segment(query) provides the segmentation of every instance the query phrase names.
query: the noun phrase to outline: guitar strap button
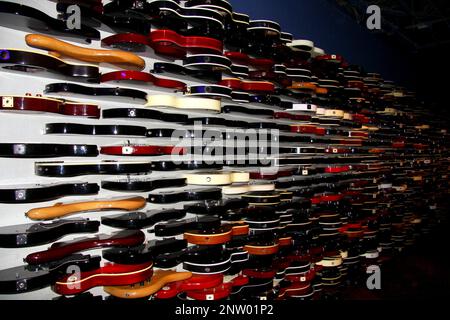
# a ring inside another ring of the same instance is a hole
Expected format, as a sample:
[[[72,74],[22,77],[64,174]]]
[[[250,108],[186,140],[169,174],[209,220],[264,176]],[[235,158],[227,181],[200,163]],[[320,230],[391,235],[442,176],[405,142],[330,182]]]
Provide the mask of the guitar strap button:
[[[27,280],[25,279],[23,279],[16,282],[16,291],[19,292],[26,291],[27,289]]]
[[[9,96],[4,96],[6,97],[2,97],[2,107],[5,108],[13,108],[14,106],[14,98]]]
[[[24,155],[25,153],[25,149],[26,151],[25,145],[21,144],[15,144],[13,148],[13,153],[16,155]]]
[[[15,190],[15,200],[24,200],[25,198],[25,190],[21,189],[19,190]]]
[[[27,245],[28,241],[27,236],[27,234],[20,234],[16,236],[16,245],[20,246]]]

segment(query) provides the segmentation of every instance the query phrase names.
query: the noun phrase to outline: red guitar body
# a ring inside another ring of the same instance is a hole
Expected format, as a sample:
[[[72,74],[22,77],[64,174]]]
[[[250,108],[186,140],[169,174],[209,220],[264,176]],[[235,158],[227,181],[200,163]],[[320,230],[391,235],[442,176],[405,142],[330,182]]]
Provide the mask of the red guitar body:
[[[184,58],[189,53],[198,54],[203,53],[222,54],[223,48],[223,43],[220,41],[212,38],[192,36],[183,36],[171,30],[164,29],[152,31],[148,36],[132,33],[119,34],[108,37],[102,40],[103,44],[110,46],[123,46],[128,48],[132,48],[138,45],[139,47],[146,46],[152,47],[156,54],[168,56],[175,58]]]
[[[268,92],[266,93],[274,92],[275,88],[274,84],[269,82],[261,81],[242,81],[239,79],[224,79],[217,84],[228,87],[234,90],[238,90],[249,92]]]
[[[71,295],[78,294],[97,286],[117,286],[128,285],[142,282],[152,277],[153,273],[153,263],[149,263],[134,265],[123,265],[110,263],[106,263],[104,266],[98,269],[86,272],[81,272],[78,276],[75,274],[65,276],[57,281],[53,287],[53,290],[57,293],[63,295]]]
[[[177,155],[182,155],[186,154],[186,148],[177,147],[169,146],[161,146],[139,145],[131,145],[127,146],[107,146],[99,148],[101,154],[122,156],[155,156],[176,154]]]
[[[82,251],[96,248],[100,248],[118,246],[123,246],[128,247],[140,245],[145,241],[145,234],[141,231],[127,231],[116,232],[114,235],[98,235],[94,237],[79,239],[67,242],[57,242],[51,245],[48,250],[29,254],[25,259],[26,262],[30,264],[40,264],[61,259],[71,254]]]
[[[119,81],[134,81],[148,83],[155,86],[174,89],[180,90],[184,90],[186,88],[186,84],[182,82],[174,80],[158,78],[149,73],[139,71],[127,70],[125,71],[116,71],[102,74],[100,78],[100,82]]]
[[[244,276],[238,276],[228,283],[224,283],[212,288],[208,288],[200,290],[188,291],[187,293],[187,297],[196,300],[204,301],[207,300],[215,300],[213,301],[225,299],[230,296],[232,291],[233,287],[240,287],[245,285],[249,283],[249,279]]]
[[[238,64],[249,65],[261,68],[262,69],[270,69],[274,66],[274,61],[270,59],[260,58],[254,58],[250,57],[246,54],[238,52],[226,52],[225,51],[224,56],[237,63]]]
[[[213,275],[194,275],[190,278],[186,280],[170,283],[156,293],[155,293],[154,297],[157,299],[169,299],[177,296],[179,293],[192,291],[195,290],[200,290],[217,287],[223,283],[223,274],[215,274]]]
[[[98,106],[93,104],[79,103],[65,102],[61,100],[51,99],[47,99],[42,97],[22,96],[24,97],[16,96],[12,97],[4,96],[0,96],[0,100],[2,103],[0,106],[0,110],[11,110],[24,111],[43,112],[54,113],[63,115],[96,118],[100,118],[100,110]]]

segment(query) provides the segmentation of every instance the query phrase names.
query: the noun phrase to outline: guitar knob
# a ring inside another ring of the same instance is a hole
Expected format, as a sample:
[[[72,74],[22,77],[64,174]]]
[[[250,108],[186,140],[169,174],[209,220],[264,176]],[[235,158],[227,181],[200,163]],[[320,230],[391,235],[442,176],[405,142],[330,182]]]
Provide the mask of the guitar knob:
[[[10,58],[10,54],[8,50],[0,50],[0,59],[3,60],[9,60]]]

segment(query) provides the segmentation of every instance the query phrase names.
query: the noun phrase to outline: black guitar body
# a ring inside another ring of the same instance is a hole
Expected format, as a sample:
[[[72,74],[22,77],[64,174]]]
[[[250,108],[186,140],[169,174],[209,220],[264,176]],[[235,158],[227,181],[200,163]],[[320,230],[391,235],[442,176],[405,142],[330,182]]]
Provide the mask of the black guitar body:
[[[68,234],[81,233],[93,233],[97,232],[100,224],[98,221],[92,221],[85,219],[62,219],[46,223],[41,223],[17,225],[13,226],[0,227],[0,247],[7,248],[13,248],[30,247],[50,243],[59,239]]]
[[[74,80],[98,83],[100,74],[98,67],[90,65],[76,64],[68,64],[59,59],[49,55],[29,51],[25,51],[14,49],[0,49],[0,67],[6,71],[21,72],[28,72],[33,73],[34,76],[39,75]]]
[[[102,224],[117,228],[128,229],[140,229],[150,227],[159,222],[176,219],[181,219],[186,216],[186,212],[183,210],[171,209],[166,210],[155,210],[144,212],[134,212],[103,217],[101,218]]]
[[[100,267],[100,262],[101,258],[97,256],[92,257],[88,255],[75,254],[61,260],[36,266],[32,265],[25,265],[11,268],[0,271],[0,294],[17,294],[37,290],[52,285],[60,277],[64,275],[68,272],[74,272],[77,266],[81,272],[85,271],[94,270]]]
[[[93,40],[100,40],[100,32],[93,28],[82,23],[79,29],[76,28],[70,29],[66,21],[53,18],[45,13],[31,7],[5,1],[0,1],[0,25],[28,32],[37,32],[55,36],[68,38],[72,41],[80,41],[90,42]]]
[[[48,201],[67,196],[84,195],[93,195],[98,193],[100,187],[95,183],[78,182],[74,183],[60,183],[45,185],[33,185],[11,186],[4,187],[0,189],[0,203],[31,203]]]

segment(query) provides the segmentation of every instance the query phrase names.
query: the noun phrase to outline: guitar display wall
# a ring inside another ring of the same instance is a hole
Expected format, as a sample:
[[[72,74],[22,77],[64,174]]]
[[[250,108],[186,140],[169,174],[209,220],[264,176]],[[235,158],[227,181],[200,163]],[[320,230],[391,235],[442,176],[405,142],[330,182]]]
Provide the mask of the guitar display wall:
[[[227,1],[103,1],[98,0],[22,1],[0,1],[0,211],[0,299],[57,299],[62,297],[220,300],[336,299],[344,288],[365,288],[367,266],[380,266],[390,259],[401,259],[400,253],[431,232],[441,220],[448,195],[448,137],[446,120],[435,117],[406,90],[347,61],[338,54],[324,52],[309,40],[295,40],[287,33],[275,22],[248,19],[244,14],[233,13]],[[240,154],[248,162],[234,163],[217,149],[212,155],[214,143],[193,130],[199,125],[229,140],[230,130],[237,129],[243,144],[227,149]],[[69,30],[61,10],[74,3],[82,8],[82,29]],[[246,144],[242,135],[244,129],[271,130],[269,135]],[[193,155],[193,142],[207,161],[174,162]],[[196,139],[179,144],[172,139],[172,133],[196,134]],[[100,88],[111,88],[105,96]],[[61,244],[75,239],[77,244]]]

